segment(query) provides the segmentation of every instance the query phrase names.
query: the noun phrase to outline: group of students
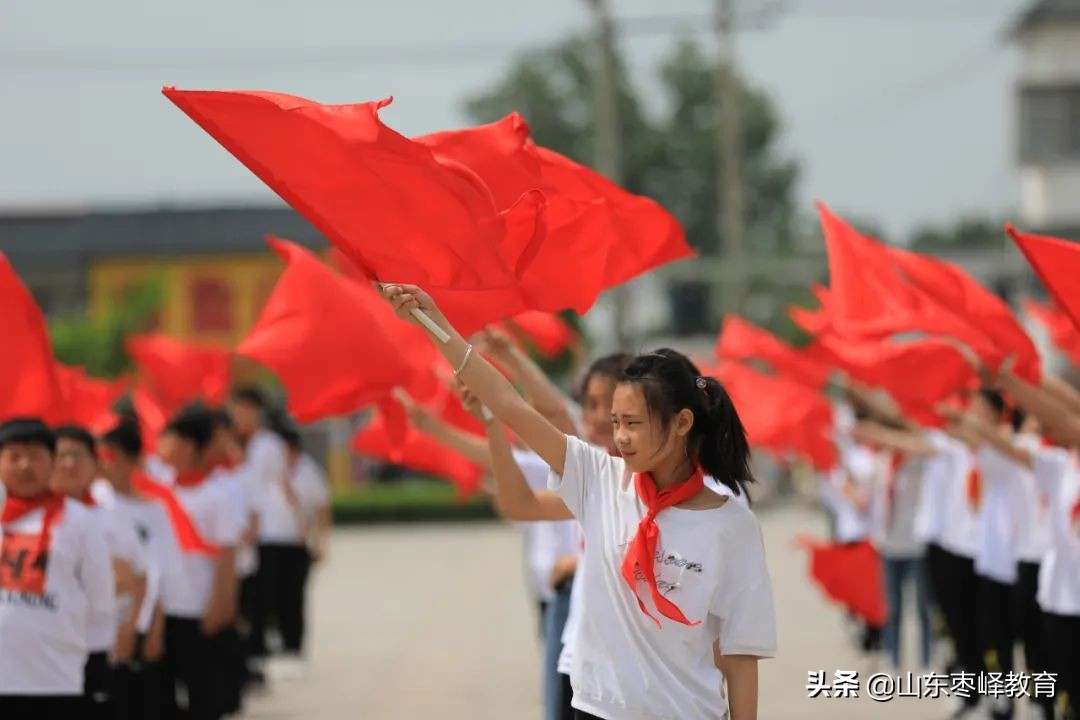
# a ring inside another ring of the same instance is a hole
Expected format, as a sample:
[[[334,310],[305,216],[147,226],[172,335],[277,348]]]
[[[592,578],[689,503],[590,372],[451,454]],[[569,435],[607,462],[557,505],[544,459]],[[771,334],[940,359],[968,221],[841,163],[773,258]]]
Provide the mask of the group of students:
[[[303,452],[299,429],[280,413],[272,413],[257,388],[236,390],[225,411],[192,406],[171,417],[148,453],[137,421],[126,417],[98,438],[82,426],[49,427],[37,418],[14,418],[0,425],[0,718],[65,717],[109,720],[172,718],[214,720],[241,712],[245,690],[265,682],[268,625],[277,624],[284,658],[274,666],[293,676],[300,668],[304,643],[305,590],[310,566],[325,556],[330,523],[328,487],[316,462]]]
[[[420,407],[409,407],[412,424],[491,470],[495,507],[504,517],[526,523],[526,564],[531,585],[544,615],[544,718],[639,720],[659,718],[756,718],[759,660],[776,654],[775,611],[761,528],[747,497],[750,452],[743,426],[726,390],[678,352],[666,349],[638,356],[614,355],[597,359],[585,374],[578,403],[570,402],[524,354],[496,333],[482,333],[476,341],[482,354],[456,332],[428,295],[415,286],[395,285],[382,290],[401,318],[415,322],[414,310],[425,312],[451,339],[436,344],[453,368],[464,405],[484,425],[486,438],[475,438],[446,425]]]
[[[913,586],[921,646],[918,667],[932,669],[937,637],[948,637],[953,654],[940,668],[951,673],[971,673],[973,686],[980,673],[999,681],[1020,670],[1013,656],[1022,649],[1026,691],[1033,706],[1029,718],[1075,718],[1080,707],[1080,474],[1075,451],[1080,423],[1080,394],[1051,375],[1038,387],[1018,377],[1006,367],[993,374],[980,367],[983,387],[962,402],[937,407],[945,427],[924,428],[866,389],[852,388],[847,402],[839,410],[835,439],[841,460],[837,469],[821,478],[821,496],[831,513],[834,541],[843,544],[871,543],[880,557],[887,613],[884,625],[864,622],[863,649],[873,651],[882,643],[893,668],[901,667],[901,631],[905,586]],[[1012,718],[1017,692],[977,693],[977,687],[955,707],[954,717]]]

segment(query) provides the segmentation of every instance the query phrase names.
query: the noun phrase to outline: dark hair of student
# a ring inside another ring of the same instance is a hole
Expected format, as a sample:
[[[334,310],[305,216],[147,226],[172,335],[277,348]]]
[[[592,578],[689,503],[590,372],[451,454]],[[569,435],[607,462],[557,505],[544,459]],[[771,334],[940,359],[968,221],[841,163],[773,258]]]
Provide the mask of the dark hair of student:
[[[56,445],[56,436],[44,422],[36,418],[15,418],[0,424],[0,448],[9,443],[36,444],[46,447],[50,453],[55,453]]]
[[[86,428],[76,425],[64,425],[54,429],[54,433],[57,439],[66,439],[83,444],[92,456],[96,455],[97,443],[95,437]]]
[[[670,349],[662,349],[636,358],[628,365],[619,383],[632,383],[641,388],[651,417],[659,420],[664,431],[669,428],[676,414],[683,409],[689,409],[694,414],[694,422],[688,438],[688,453],[696,456],[704,472],[727,486],[738,496],[747,491],[745,485],[754,481],[750,468],[750,450],[743,425],[730,397],[720,382],[713,378],[702,377],[698,368],[682,354]]]
[[[583,401],[587,392],[589,383],[594,377],[607,377],[617,382],[622,376],[626,368],[635,357],[626,353],[615,353],[595,359],[585,373],[577,390],[576,401]]]
[[[1004,396],[998,391],[987,388],[980,388],[977,395],[982,398],[995,412],[1000,419],[1006,408]]]
[[[278,435],[292,451],[298,451],[301,449],[302,441],[301,433],[298,425],[287,413],[281,410],[276,409],[269,412],[267,419],[267,426],[270,431]]]
[[[138,461],[141,456],[143,448],[142,440],[138,423],[129,418],[125,418],[101,437],[100,442],[115,448],[125,455],[130,461]]]
[[[253,405],[264,410],[268,407],[268,402],[265,395],[262,390],[254,386],[241,386],[233,390],[232,397],[234,401]]]
[[[164,428],[164,433],[172,433],[195,444],[197,451],[201,454],[209,445],[213,436],[214,425],[211,413],[204,409],[185,409],[173,417]]]
[[[1010,422],[1013,432],[1019,432],[1023,426],[1027,416],[1026,412],[1022,408],[1016,407],[1012,407],[1010,414]]]

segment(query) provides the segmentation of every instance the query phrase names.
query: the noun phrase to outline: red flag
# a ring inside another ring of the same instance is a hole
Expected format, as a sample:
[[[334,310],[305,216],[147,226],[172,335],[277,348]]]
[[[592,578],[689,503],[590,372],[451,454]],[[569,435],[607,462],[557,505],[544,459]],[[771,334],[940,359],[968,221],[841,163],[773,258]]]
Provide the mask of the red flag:
[[[786,376],[806,385],[819,389],[827,384],[830,371],[828,366],[800,352],[767,331],[752,324],[735,315],[726,315],[722,331],[715,347],[717,358],[743,361],[755,358],[764,360],[780,375]]]
[[[997,352],[989,357],[979,353],[994,368],[1009,355],[1015,355],[1015,373],[1037,384],[1040,373],[1039,357],[1035,346],[1008,306],[1003,300],[980,284],[965,271],[957,266],[939,259],[895,248],[888,248],[889,254],[908,280],[942,307],[947,308],[972,328],[977,328],[978,335],[992,343]]]
[[[1024,304],[1024,309],[1027,314],[1041,324],[1046,330],[1052,343],[1078,367],[1080,367],[1080,330],[1067,315],[1056,307],[1051,305],[1044,305],[1028,299]]]
[[[189,403],[200,400],[219,405],[228,396],[231,380],[231,353],[226,349],[211,345],[183,342],[162,334],[149,334],[129,337],[125,344],[128,353],[139,371],[144,391],[152,394],[168,414],[173,414]]]
[[[1077,243],[1051,237],[1019,232],[1009,224],[1006,229],[1033,268],[1056,303],[1072,320],[1077,329],[1080,329],[1080,283],[1076,282],[1080,274],[1080,247]]]
[[[414,367],[405,353],[415,348],[402,348],[398,339],[412,327],[397,319],[389,307],[374,290],[336,273],[298,245],[274,238],[267,238],[271,248],[288,263],[251,332],[240,343],[235,351],[273,370],[286,388],[288,409],[301,423],[348,413],[388,395],[393,387],[409,384]],[[435,349],[429,343],[416,343],[414,347]]]
[[[887,607],[880,558],[870,542],[863,542],[852,545],[819,542],[810,538],[800,537],[797,544],[810,552],[810,577],[818,584],[828,597],[865,621],[870,627],[879,628],[884,625],[887,615]]]
[[[926,264],[913,261],[906,264],[903,273],[898,265],[904,253],[862,235],[819,203],[818,207],[828,248],[830,276],[827,311],[830,327],[841,336],[882,339],[894,334],[914,331],[954,338],[968,345],[990,366],[995,367],[1005,357],[982,328],[972,323],[974,317],[983,317],[992,303],[982,295],[970,308],[941,300],[946,295],[941,285],[930,282]],[[994,313],[995,323],[989,332],[1003,333],[1000,316]],[[941,292],[941,296],[930,293],[931,288]],[[909,269],[919,280],[906,273]],[[977,294],[969,288],[973,297]]]
[[[169,411],[164,407],[151,388],[148,388],[145,382],[137,382],[131,393],[131,399],[132,407],[138,421],[144,452],[149,453],[155,449],[157,438],[164,429],[170,417]]]
[[[949,341],[938,338],[922,338],[906,342],[893,342],[869,340],[855,340],[827,334],[818,337],[812,351],[822,359],[830,358],[833,364],[861,383],[887,390],[901,409],[913,419],[925,425],[941,426],[942,420],[933,407],[976,381],[974,370],[959,350]]]
[[[33,297],[22,283],[4,255],[0,252],[0,335],[3,339],[5,351],[0,351],[0,415],[0,421],[20,416],[43,417],[60,401],[60,388],[45,320]]]
[[[56,370],[61,399],[49,415],[47,422],[52,425],[75,424],[86,428],[96,434],[101,434],[112,428],[117,422],[117,416],[111,411],[114,405],[127,389],[129,383],[127,378],[111,381],[88,376],[82,368],[67,366],[57,363]]]
[[[575,340],[575,332],[569,323],[557,314],[534,311],[526,311],[504,322],[512,336],[522,337],[532,344],[541,355],[547,358],[554,358],[570,347]]]
[[[626,281],[661,264],[693,255],[676,220],[655,202],[623,190],[590,169],[532,143],[526,122],[515,113],[497,122],[463,130],[440,132],[416,139],[432,149],[438,159],[450,159],[470,167],[492,190],[497,208],[505,207],[523,193],[539,187],[547,198],[545,239],[521,281],[522,296],[529,308],[553,312],[571,307],[581,315],[591,307],[600,291]],[[505,313],[500,319],[516,312],[505,298],[499,302]],[[451,305],[459,318],[465,313]],[[565,272],[572,265],[576,272]]]
[[[404,439],[397,443],[392,440],[381,412],[376,412],[371,422],[359,431],[352,440],[352,450],[422,472],[447,478],[457,487],[459,497],[464,498],[469,496],[479,487],[483,474],[482,468],[464,457],[411,427],[407,429]]]
[[[818,393],[791,379],[765,375],[737,362],[728,362],[711,371],[723,384],[738,412],[752,445],[767,448],[781,455],[792,452],[804,455],[817,469],[830,469],[836,465],[836,450],[829,438],[833,422],[832,406]]]
[[[428,289],[477,290],[514,287],[540,245],[543,195],[532,191],[510,210],[498,213],[489,187],[466,165],[435,157],[430,149],[399,134],[381,122],[377,112],[391,100],[347,105],[323,105],[301,98],[277,93],[190,91],[165,88],[163,93],[326,236],[356,264],[381,281],[418,283]]]

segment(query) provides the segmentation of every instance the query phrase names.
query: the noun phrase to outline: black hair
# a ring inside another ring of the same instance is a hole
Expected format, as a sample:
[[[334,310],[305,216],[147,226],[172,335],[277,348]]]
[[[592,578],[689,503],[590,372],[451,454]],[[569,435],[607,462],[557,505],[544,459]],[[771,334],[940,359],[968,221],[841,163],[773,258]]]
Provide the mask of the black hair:
[[[91,455],[96,455],[97,446],[97,442],[93,434],[89,432],[86,428],[76,425],[64,425],[54,429],[54,433],[57,439],[65,439],[81,443],[85,446]]]
[[[302,444],[302,439],[300,429],[295,420],[284,411],[275,408],[268,413],[267,422],[267,428],[272,432],[278,435],[292,451],[300,451]]]
[[[1019,407],[1015,407],[1011,409],[1010,418],[1010,423],[1013,431],[1018,432],[1020,431],[1027,417],[1026,411]]]
[[[999,392],[995,390],[987,388],[979,388],[977,395],[989,404],[999,418],[1005,413],[1006,406],[1004,396]]]
[[[189,408],[182,411],[173,417],[166,425],[163,432],[170,432],[195,444],[197,450],[200,454],[206,450],[212,440],[214,427],[212,416],[210,412],[204,409]]]
[[[56,436],[48,426],[38,418],[14,418],[0,424],[0,448],[9,443],[37,444],[46,447],[50,453],[55,453],[56,445]]]
[[[634,358],[631,354],[624,353],[615,353],[598,358],[589,366],[581,381],[576,398],[579,402],[583,402],[587,392],[589,382],[595,377],[607,377],[617,382],[623,375],[627,367]]]
[[[697,366],[682,354],[667,348],[633,358],[618,381],[638,385],[642,390],[650,415],[658,419],[665,430],[669,427],[675,415],[683,409],[688,409],[694,414],[694,422],[688,437],[688,451],[696,456],[704,472],[727,486],[738,496],[747,491],[745,485],[754,481],[750,466],[750,450],[745,430],[732,401],[722,384],[714,378],[702,377]]]
[[[246,385],[234,389],[232,396],[234,401],[250,404],[264,410],[268,407],[268,402],[266,397],[262,390],[254,386]]]
[[[210,413],[212,425],[215,430],[222,429],[232,430],[234,426],[231,416],[224,409],[215,409],[207,411]]]
[[[136,461],[140,458],[143,448],[140,430],[137,422],[129,418],[123,418],[119,423],[100,438],[100,442],[117,448],[130,460]]]

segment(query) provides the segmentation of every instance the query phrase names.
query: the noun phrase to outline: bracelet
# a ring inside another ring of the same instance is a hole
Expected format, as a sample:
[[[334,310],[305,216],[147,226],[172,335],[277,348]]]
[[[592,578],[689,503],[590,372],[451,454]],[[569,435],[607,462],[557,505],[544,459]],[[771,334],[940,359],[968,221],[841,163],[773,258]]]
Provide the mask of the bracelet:
[[[463,359],[455,372],[454,371],[455,376],[459,376],[460,374],[465,368],[473,352],[473,347],[471,344],[467,344],[467,347]]]

